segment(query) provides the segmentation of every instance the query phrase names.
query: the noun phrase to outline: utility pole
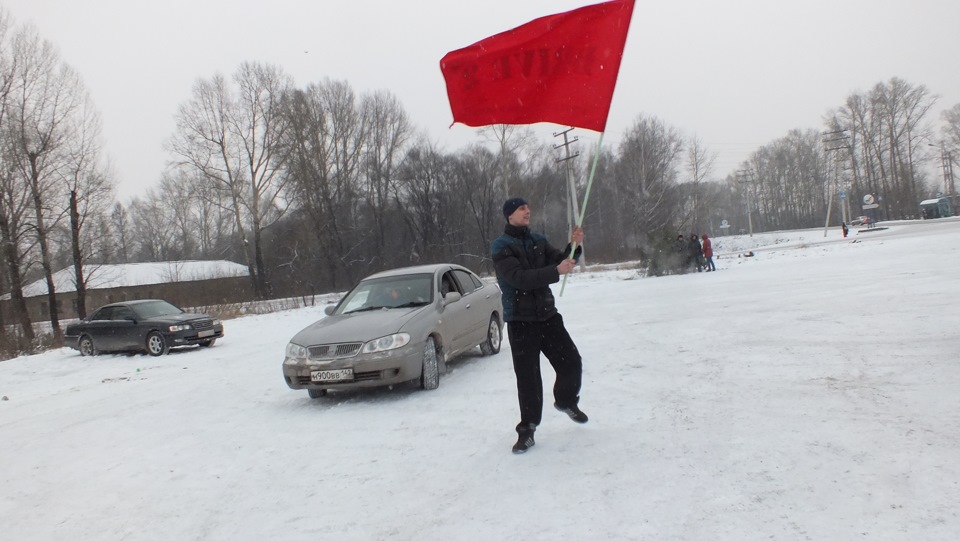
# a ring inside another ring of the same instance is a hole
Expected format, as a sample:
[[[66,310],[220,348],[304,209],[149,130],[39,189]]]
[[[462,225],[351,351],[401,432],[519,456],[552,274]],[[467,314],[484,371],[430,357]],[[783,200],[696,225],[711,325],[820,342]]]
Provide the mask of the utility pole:
[[[941,144],[941,158],[944,182],[944,189],[945,195],[954,195],[955,191],[954,180],[952,168],[953,161],[952,154],[946,150],[945,145],[942,141]]]
[[[826,152],[828,153],[846,149],[850,151],[849,137],[846,129],[842,129],[823,133],[822,141]],[[834,159],[833,168],[835,173],[832,185],[828,180],[826,197],[828,201],[828,206],[825,220],[824,233],[825,238],[828,232],[830,216],[832,212],[833,195],[832,192],[838,192],[837,187],[839,174],[836,173],[837,166],[836,159]],[[847,219],[844,207],[841,204],[842,221],[845,223]]]
[[[743,185],[746,193],[746,212],[748,220],[749,234],[751,238],[753,231],[752,226],[752,222],[750,198],[750,188],[745,186],[748,184],[752,185],[753,182],[751,172],[747,170],[739,170],[737,174],[739,184]]]
[[[563,143],[553,146],[557,150],[563,147],[564,151],[564,157],[558,158],[556,162],[563,162],[567,178],[568,187],[567,191],[568,201],[567,207],[568,227],[568,237],[571,235],[576,221],[580,214],[575,183],[575,174],[573,170],[573,164],[572,160],[580,156],[579,151],[571,153],[571,145],[579,141],[579,137],[575,136],[570,140],[569,135],[574,128],[571,128],[553,134],[554,137],[563,137]],[[585,265],[585,257],[581,256],[580,262],[582,269]]]
[[[947,151],[945,142],[941,139],[940,150],[941,164],[943,180],[943,188],[942,192],[944,196],[951,196],[955,195],[955,188],[953,172],[953,157],[951,152]],[[927,143],[928,147],[939,148],[935,144]]]

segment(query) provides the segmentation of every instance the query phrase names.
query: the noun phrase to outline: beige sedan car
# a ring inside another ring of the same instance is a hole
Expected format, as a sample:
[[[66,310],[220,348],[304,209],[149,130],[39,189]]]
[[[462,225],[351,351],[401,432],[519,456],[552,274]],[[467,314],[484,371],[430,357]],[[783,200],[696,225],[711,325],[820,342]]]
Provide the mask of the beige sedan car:
[[[306,389],[312,398],[322,397],[331,389],[349,389],[391,385],[416,380],[423,389],[436,389],[449,361],[458,355],[479,346],[483,355],[493,355],[500,351],[503,329],[501,292],[497,285],[484,282],[470,270],[455,264],[439,264],[398,269],[374,274],[362,280],[337,304],[326,307],[327,316],[297,333],[287,346],[282,375],[291,389]]]

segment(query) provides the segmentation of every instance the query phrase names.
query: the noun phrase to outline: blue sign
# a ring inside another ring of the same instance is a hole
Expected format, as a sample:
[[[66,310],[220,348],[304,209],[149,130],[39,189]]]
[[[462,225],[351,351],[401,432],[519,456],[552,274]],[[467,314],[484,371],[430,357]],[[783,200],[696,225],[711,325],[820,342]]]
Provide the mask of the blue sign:
[[[844,191],[840,191],[839,194],[839,198],[841,199],[845,199],[846,197],[846,192]]]

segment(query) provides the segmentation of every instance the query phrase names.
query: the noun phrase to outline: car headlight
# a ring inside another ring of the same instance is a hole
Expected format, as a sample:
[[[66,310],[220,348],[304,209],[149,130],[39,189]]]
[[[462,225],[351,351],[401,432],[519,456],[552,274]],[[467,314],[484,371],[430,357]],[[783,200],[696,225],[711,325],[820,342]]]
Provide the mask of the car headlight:
[[[168,327],[169,332],[174,332],[183,331],[191,329],[191,326],[187,324],[182,324],[180,325],[172,325]]]
[[[308,349],[295,343],[289,342],[286,348],[286,357],[296,359],[308,359]]]
[[[212,325],[216,326],[221,325],[221,320],[219,319],[213,319],[212,321]]]
[[[410,342],[410,335],[406,333],[398,333],[391,335],[375,339],[365,343],[362,349],[362,353],[373,353],[391,350],[405,346]]]

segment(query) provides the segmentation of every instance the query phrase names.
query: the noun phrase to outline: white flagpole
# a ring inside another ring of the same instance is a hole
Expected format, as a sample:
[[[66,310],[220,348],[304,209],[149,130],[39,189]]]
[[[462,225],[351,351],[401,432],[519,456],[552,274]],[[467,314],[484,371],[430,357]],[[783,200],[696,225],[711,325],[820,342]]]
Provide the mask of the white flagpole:
[[[600,154],[604,133],[601,131],[600,135],[585,193],[584,201],[580,209],[580,213],[577,219],[576,226],[581,228],[584,219],[588,201],[590,194]],[[577,243],[571,240],[571,251],[568,258],[572,258],[577,249]],[[561,285],[561,289],[559,295],[562,296],[564,291],[567,278],[569,274],[565,274]]]

